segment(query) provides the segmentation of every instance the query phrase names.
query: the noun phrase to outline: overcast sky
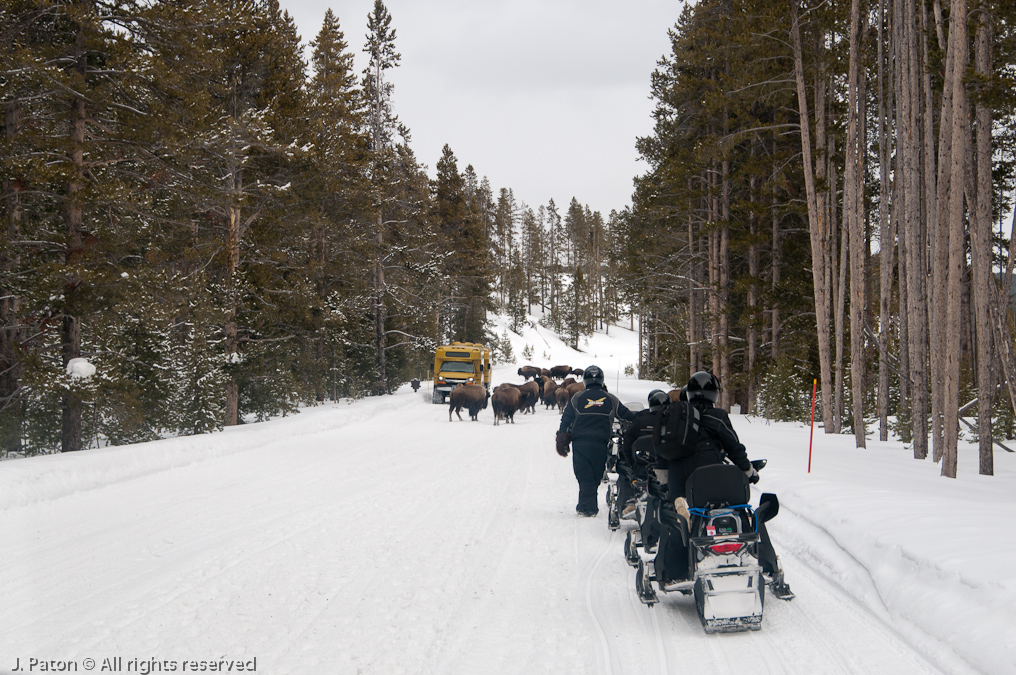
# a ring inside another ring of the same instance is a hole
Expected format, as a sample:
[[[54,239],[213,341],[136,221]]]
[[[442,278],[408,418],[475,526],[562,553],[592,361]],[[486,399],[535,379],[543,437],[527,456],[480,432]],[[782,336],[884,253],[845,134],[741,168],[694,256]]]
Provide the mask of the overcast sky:
[[[553,197],[563,214],[572,197],[605,216],[630,204],[633,177],[646,171],[635,150],[635,139],[651,132],[650,76],[658,59],[670,49],[666,30],[675,24],[683,5],[677,0],[386,0],[402,61],[392,75],[395,111],[411,131],[411,147],[431,175],[446,143],[455,152],[460,172],[471,163],[479,176],[487,176],[496,194],[503,187],[512,188],[517,199],[536,209]],[[367,18],[375,0],[279,0],[295,21],[305,44],[315,39],[327,8],[333,9],[360,72],[366,64],[364,48]]]

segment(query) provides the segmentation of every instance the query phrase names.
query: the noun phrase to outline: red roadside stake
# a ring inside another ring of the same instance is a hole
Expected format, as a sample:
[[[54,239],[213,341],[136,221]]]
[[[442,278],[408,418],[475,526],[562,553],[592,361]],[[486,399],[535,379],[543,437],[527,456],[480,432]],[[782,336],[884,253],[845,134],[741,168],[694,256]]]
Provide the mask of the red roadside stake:
[[[813,391],[811,413],[811,427],[809,443],[808,474],[810,474],[811,469],[812,451],[813,441],[814,421],[817,387],[817,379],[813,379]]]

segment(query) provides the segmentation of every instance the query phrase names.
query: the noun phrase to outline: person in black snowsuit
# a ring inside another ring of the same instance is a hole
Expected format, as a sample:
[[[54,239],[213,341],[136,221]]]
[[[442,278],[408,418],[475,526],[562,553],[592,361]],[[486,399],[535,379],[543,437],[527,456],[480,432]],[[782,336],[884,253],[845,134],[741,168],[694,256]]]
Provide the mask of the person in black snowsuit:
[[[563,413],[556,439],[557,452],[563,457],[569,456],[569,442],[573,450],[573,470],[579,485],[579,496],[575,511],[581,515],[592,517],[598,514],[597,490],[604,473],[609,452],[608,448],[614,419],[633,420],[634,414],[604,388],[604,372],[596,366],[590,366],[583,371],[583,379],[586,389],[575,394],[569,401]]]
[[[634,482],[649,480],[649,471],[659,462],[652,453],[648,456],[640,456],[633,448],[635,441],[643,437],[651,437],[663,411],[671,402],[667,393],[658,389],[652,391],[648,397],[648,408],[635,413],[635,417],[623,434],[618,456],[618,501],[621,505],[621,518],[630,518],[634,516],[635,496]],[[665,463],[661,463],[658,468],[665,468]]]
[[[719,382],[711,373],[699,372],[692,376],[686,388],[687,399],[700,413],[699,432],[694,454],[686,458],[668,461],[668,498],[674,507],[673,513],[684,518],[686,524],[691,521],[685,497],[687,479],[699,467],[723,463],[724,456],[745,473],[749,483],[757,483],[760,477],[748,458],[746,449],[733,429],[727,412],[713,405],[718,400]],[[688,557],[687,550],[680,538],[661,536],[660,549],[656,566],[664,581],[686,579],[688,574]],[[759,560],[764,572],[771,574],[782,574],[764,523],[760,521],[758,525],[759,536]]]
[[[686,388],[686,394],[689,401],[701,415],[698,438],[694,453],[687,458],[668,461],[668,495],[671,500],[684,497],[686,482],[691,473],[700,467],[723,462],[724,455],[735,465],[745,473],[751,483],[758,482],[758,475],[748,459],[746,449],[733,429],[727,411],[713,406],[718,398],[719,384],[716,378],[708,372],[700,371],[691,377]]]

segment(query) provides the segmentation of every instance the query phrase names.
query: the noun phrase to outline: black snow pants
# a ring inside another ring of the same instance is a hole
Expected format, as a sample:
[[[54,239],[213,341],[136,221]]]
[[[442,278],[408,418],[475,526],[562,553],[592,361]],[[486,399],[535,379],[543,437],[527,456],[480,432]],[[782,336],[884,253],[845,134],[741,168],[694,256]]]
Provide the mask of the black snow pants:
[[[609,452],[607,442],[584,439],[574,439],[572,445],[573,470],[579,485],[579,498],[577,506],[581,510],[598,511],[597,499],[598,487],[603,477]]]

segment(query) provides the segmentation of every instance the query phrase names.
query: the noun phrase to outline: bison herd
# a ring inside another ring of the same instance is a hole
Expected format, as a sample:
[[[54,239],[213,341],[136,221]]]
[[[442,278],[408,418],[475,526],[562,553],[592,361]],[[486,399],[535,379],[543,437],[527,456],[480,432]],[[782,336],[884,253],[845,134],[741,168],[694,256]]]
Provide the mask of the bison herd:
[[[514,422],[515,412],[534,413],[538,404],[543,404],[545,409],[554,408],[563,411],[572,395],[585,389],[584,383],[576,380],[574,376],[582,377],[583,369],[573,369],[568,366],[556,366],[550,369],[542,369],[531,366],[524,366],[518,369],[518,374],[524,378],[524,384],[503,383],[488,391],[483,385],[459,385],[449,394],[449,422],[454,412],[462,420],[461,411],[466,408],[472,421],[476,421],[479,411],[490,405],[494,414],[494,426],[502,422]]]

